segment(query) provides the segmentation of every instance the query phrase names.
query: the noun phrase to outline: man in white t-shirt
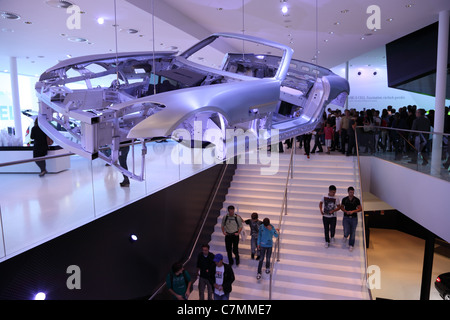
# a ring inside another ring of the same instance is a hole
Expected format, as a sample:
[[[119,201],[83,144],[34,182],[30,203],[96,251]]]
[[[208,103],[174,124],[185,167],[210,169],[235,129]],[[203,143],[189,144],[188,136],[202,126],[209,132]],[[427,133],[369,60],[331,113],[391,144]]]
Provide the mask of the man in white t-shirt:
[[[325,248],[329,248],[330,242],[334,242],[334,238],[337,220],[336,213],[340,208],[340,199],[336,195],[336,187],[330,184],[328,194],[322,197],[321,201],[319,203],[319,208],[323,218],[322,217],[324,227],[325,237]]]
[[[229,295],[232,290],[232,284],[235,279],[234,273],[230,265],[223,263],[223,258],[222,254],[216,254],[214,258],[215,265],[212,269],[210,275],[210,281],[214,288],[214,300],[229,300]]]

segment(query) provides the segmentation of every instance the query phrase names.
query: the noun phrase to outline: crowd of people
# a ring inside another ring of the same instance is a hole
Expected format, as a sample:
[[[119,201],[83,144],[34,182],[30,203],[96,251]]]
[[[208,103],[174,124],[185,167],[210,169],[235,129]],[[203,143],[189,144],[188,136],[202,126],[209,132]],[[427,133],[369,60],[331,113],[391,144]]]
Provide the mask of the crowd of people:
[[[228,300],[235,277],[232,267],[236,262],[236,266],[240,265],[239,243],[244,223],[248,225],[250,229],[251,259],[260,261],[258,263],[256,279],[260,281],[263,266],[265,260],[265,273],[269,275],[271,271],[270,266],[273,246],[274,244],[273,238],[278,238],[279,231],[270,222],[270,218],[265,218],[261,221],[256,212],[252,213],[251,218],[246,220],[235,213],[235,207],[231,205],[227,207],[227,214],[222,218],[221,229],[225,237],[225,247],[228,258],[228,263],[224,262],[222,253],[213,254],[210,250],[210,246],[207,244],[202,245],[202,249],[197,258],[197,266],[199,300],[205,300],[205,290],[207,295],[207,300]],[[177,262],[173,266],[166,278],[166,285],[174,299],[183,300],[188,300],[192,287],[192,282],[191,277],[181,263]]]
[[[196,265],[197,271],[199,300],[205,300],[205,292],[207,300],[229,300],[230,295],[235,277],[232,265],[240,265],[239,243],[244,224],[248,224],[250,231],[250,258],[258,260],[256,279],[261,281],[263,264],[265,264],[265,274],[271,274],[271,259],[274,242],[274,238],[278,238],[280,230],[271,225],[269,218],[259,219],[258,213],[253,212],[247,221],[235,213],[235,207],[231,205],[227,207],[227,214],[222,218],[221,228],[225,241],[225,248],[228,258],[228,263],[224,263],[224,258],[221,253],[213,254],[208,244],[202,245],[201,250],[197,257]],[[325,247],[328,248],[334,241],[337,222],[337,212],[342,209],[343,215],[342,223],[344,232],[343,245],[348,244],[349,251],[353,251],[358,220],[358,212],[362,211],[361,202],[354,194],[354,188],[350,186],[347,190],[348,196],[344,197],[341,202],[336,193],[337,189],[334,185],[330,185],[327,194],[322,197],[319,202],[319,209],[324,227]],[[179,300],[188,300],[193,287],[193,281],[189,272],[185,270],[181,262],[176,262],[166,277],[166,285],[173,298]]]
[[[358,111],[354,109],[334,110],[328,109],[323,115],[323,121],[317,126],[313,132],[296,137],[300,147],[304,147],[304,151],[308,158],[311,153],[337,151],[348,156],[356,155],[357,139],[359,152],[371,154],[393,152],[396,160],[401,160],[406,156],[412,164],[417,163],[419,154],[422,160],[422,165],[427,165],[432,147],[435,115],[434,110],[427,111],[414,105],[402,106],[397,110],[390,105],[381,111],[373,109]],[[450,165],[450,157],[448,145],[448,136],[443,135],[442,165],[447,170]],[[445,107],[444,133],[450,133],[450,119],[449,108]],[[285,141],[288,149],[292,146],[292,139]],[[413,132],[404,130],[431,132],[430,134]],[[314,137],[312,150],[310,150],[312,135]]]

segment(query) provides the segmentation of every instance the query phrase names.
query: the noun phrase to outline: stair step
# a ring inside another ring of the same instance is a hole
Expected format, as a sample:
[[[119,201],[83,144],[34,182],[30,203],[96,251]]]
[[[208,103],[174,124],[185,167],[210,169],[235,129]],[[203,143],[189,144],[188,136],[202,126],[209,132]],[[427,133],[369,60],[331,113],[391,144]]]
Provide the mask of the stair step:
[[[297,153],[294,157],[294,177],[288,180],[287,207],[287,215],[282,215],[279,261],[275,263],[273,271],[272,299],[365,299],[362,283],[364,271],[364,251],[362,235],[362,214],[359,215],[356,238],[355,249],[352,253],[347,248],[347,244],[343,243],[342,212],[337,213],[338,218],[335,237],[336,241],[328,248],[324,248],[324,231],[322,219],[319,210],[319,201],[328,191],[329,185],[334,184],[337,188],[337,196],[341,198],[347,196],[347,186],[354,186],[358,198],[359,180],[355,158],[336,155],[315,154],[309,159]],[[224,263],[228,262],[225,246],[225,240],[221,230],[221,221],[226,214],[228,205],[235,205],[238,214],[245,220],[250,218],[252,212],[258,212],[260,221],[268,216],[274,226],[278,227],[290,158],[288,153],[276,155],[271,154],[272,175],[263,175],[261,170],[270,167],[257,164],[249,164],[247,157],[246,163],[238,165],[209,243],[211,252],[224,254]],[[236,277],[230,299],[241,300],[265,300],[269,298],[269,276],[263,272],[261,281],[256,279],[258,261],[251,259],[250,229],[248,225],[244,224],[247,235],[245,240],[239,242],[240,266],[233,266]]]

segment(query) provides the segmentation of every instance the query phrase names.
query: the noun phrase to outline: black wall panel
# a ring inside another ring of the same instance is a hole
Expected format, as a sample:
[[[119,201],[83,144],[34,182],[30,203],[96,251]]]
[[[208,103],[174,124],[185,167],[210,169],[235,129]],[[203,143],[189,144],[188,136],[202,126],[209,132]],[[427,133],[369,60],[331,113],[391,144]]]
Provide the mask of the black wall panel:
[[[129,205],[59,237],[0,263],[0,299],[33,299],[35,294],[41,291],[46,293],[48,299],[135,299],[148,298],[163,282],[172,264],[177,261],[185,261],[190,251],[212,192],[224,165],[218,165]],[[225,197],[235,166],[230,166],[225,181],[219,192],[200,242],[209,242],[209,238]],[[68,289],[66,282],[71,275],[66,269],[73,264],[79,266],[81,289]],[[135,234],[139,237],[137,242],[129,241],[130,234]]]

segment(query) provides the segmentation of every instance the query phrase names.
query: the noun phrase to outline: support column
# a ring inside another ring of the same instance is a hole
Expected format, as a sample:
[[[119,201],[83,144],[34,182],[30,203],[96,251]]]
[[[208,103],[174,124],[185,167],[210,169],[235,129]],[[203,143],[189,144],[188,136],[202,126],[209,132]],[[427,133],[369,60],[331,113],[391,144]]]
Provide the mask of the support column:
[[[434,252],[435,236],[429,231],[425,244],[424,260],[423,262],[422,279],[420,296],[420,300],[429,300],[431,284],[432,276],[432,272]]]
[[[436,76],[435,107],[434,132],[438,132],[443,133],[444,129],[445,109],[447,72],[449,37],[449,11],[440,11],[439,16],[438,43],[437,57]],[[433,143],[431,160],[431,175],[440,175],[442,149],[442,135],[433,135]]]
[[[349,62],[347,59],[345,66],[345,78],[349,83]],[[345,102],[345,110],[348,109],[348,96]]]
[[[10,72],[11,90],[12,94],[13,112],[15,127],[15,135],[19,140],[20,146],[24,145],[23,144],[22,130],[20,106],[19,93],[18,73],[17,70],[17,57],[10,57]]]

